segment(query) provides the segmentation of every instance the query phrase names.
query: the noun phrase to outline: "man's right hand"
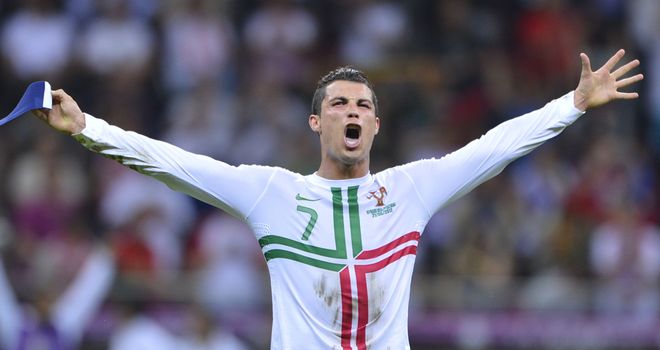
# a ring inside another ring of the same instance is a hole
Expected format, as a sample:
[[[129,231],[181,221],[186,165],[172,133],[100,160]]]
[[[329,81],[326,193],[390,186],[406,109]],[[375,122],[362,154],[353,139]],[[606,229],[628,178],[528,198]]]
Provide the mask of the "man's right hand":
[[[53,128],[57,130],[71,135],[79,133],[85,128],[85,118],[83,113],[73,98],[67,94],[61,89],[52,91],[52,109],[42,109],[33,111],[33,114],[45,122]]]

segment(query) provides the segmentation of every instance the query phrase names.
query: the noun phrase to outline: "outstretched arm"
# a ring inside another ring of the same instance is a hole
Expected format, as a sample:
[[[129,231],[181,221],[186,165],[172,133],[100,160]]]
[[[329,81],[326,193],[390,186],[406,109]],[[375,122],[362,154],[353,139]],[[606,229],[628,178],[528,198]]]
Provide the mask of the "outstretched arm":
[[[432,159],[413,162],[402,167],[416,187],[418,195],[428,211],[430,215],[448,203],[466,194],[477,186],[500,173],[510,162],[528,153],[548,140],[558,135],[588,109],[596,107],[618,99],[634,99],[638,97],[637,92],[622,92],[617,90],[644,79],[641,73],[624,79],[629,71],[640,64],[638,60],[631,61],[617,69],[613,70],[624,54],[624,50],[620,50],[595,72],[591,70],[589,59],[585,54],[581,54],[582,70],[579,83],[575,90],[537,110],[507,121],[490,130],[484,135],[458,150],[439,159]]]
[[[622,99],[634,99],[638,98],[638,93],[634,92],[622,92],[617,90],[628,86],[643,79],[643,75],[639,74],[629,77],[623,78],[630,70],[638,66],[640,62],[636,59],[627,63],[612,72],[614,68],[624,55],[625,51],[621,49],[613,56],[598,70],[592,71],[589,57],[584,53],[580,54],[582,65],[582,69],[579,83],[574,94],[574,106],[582,111],[605,104],[613,100]]]
[[[54,90],[52,94],[53,105],[51,109],[36,110],[33,114],[55,129],[70,135],[87,148],[119,162],[139,172],[152,177],[164,183],[173,189],[182,192],[221,209],[245,221],[251,210],[267,187],[275,173],[275,169],[261,166],[232,166],[205,156],[191,153],[173,145],[146,137],[137,133],[123,130],[83,112],[73,98],[61,90]]]

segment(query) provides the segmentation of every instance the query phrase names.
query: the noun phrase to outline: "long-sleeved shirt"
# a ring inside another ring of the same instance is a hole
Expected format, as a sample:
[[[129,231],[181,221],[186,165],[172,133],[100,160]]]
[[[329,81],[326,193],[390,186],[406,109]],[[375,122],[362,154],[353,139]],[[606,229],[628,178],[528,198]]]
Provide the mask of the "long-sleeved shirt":
[[[569,93],[540,109],[503,123],[462,148],[439,159],[424,159],[353,179],[329,180],[315,174],[303,175],[277,167],[250,165],[232,166],[205,156],[190,153],[172,145],[112,126],[87,114],[85,130],[74,137],[87,148],[119,161],[125,165],[159,180],[171,187],[233,214],[250,225],[262,249],[270,275],[274,321],[271,340],[271,349],[409,349],[407,321],[411,278],[419,238],[431,216],[444,206],[500,172],[513,160],[524,155],[559,133],[583,114],[573,106],[573,93]]]

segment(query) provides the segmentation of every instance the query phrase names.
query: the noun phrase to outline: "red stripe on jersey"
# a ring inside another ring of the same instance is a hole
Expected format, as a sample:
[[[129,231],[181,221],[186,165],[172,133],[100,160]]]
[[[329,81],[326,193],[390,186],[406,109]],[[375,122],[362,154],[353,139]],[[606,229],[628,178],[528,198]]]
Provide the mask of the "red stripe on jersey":
[[[369,259],[378,257],[384,254],[405,243],[414,240],[419,240],[421,236],[419,232],[413,231],[402,236],[393,241],[386,244],[378,248],[370,250],[362,251],[357,257],[357,259]]]
[[[352,319],[352,293],[350,275],[348,266],[340,271],[340,282],[342,306],[341,333],[341,343],[343,350],[352,350],[350,343],[351,341]]]
[[[368,324],[369,308],[368,293],[366,279],[366,273],[375,272],[383,268],[396,261],[404,256],[412,254],[412,255],[416,254],[417,246],[409,246],[393,254],[387,258],[372,264],[355,266],[358,297],[358,321],[356,339],[358,350],[366,350],[366,328]]]
[[[358,300],[358,310],[357,321],[358,323],[356,337],[356,342],[358,346],[358,350],[366,349],[366,327],[368,323],[369,310],[368,303],[368,293],[366,279],[366,273],[363,272],[356,267],[356,276]]]
[[[383,259],[374,263],[359,265],[354,265],[357,291],[357,327],[355,336],[358,350],[366,350],[366,330],[369,320],[369,301],[366,274],[378,271],[395,262],[404,256],[416,254],[417,248],[415,244],[402,249]],[[353,300],[349,266],[347,266],[340,271],[340,283],[342,303],[341,344],[343,350],[352,350],[351,346],[353,315]],[[407,242],[420,240],[420,232],[413,231],[402,236],[380,247],[370,250],[362,251],[357,257],[358,260],[363,260],[381,257]]]

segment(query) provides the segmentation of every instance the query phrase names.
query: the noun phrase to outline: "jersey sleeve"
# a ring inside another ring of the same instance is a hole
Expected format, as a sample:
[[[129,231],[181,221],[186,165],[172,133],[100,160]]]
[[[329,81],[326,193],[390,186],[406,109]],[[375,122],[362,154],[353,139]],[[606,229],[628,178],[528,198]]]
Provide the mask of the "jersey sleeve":
[[[477,186],[498,174],[512,161],[527,154],[546,141],[561,133],[564,129],[585,113],[574,107],[572,91],[558,99],[552,101],[539,109],[502,123],[460,149],[439,159],[426,159],[400,166],[414,184],[417,194],[431,215],[452,201],[466,194]]]
[[[266,188],[275,172],[273,167],[250,165],[233,166],[206,156],[189,152],[166,142],[155,140],[140,134],[122,129],[85,113],[86,128],[80,133],[72,136],[87,149],[101,154],[137,171],[161,181],[174,190],[182,192],[218,208],[222,209],[239,218],[245,220],[250,211]]]

